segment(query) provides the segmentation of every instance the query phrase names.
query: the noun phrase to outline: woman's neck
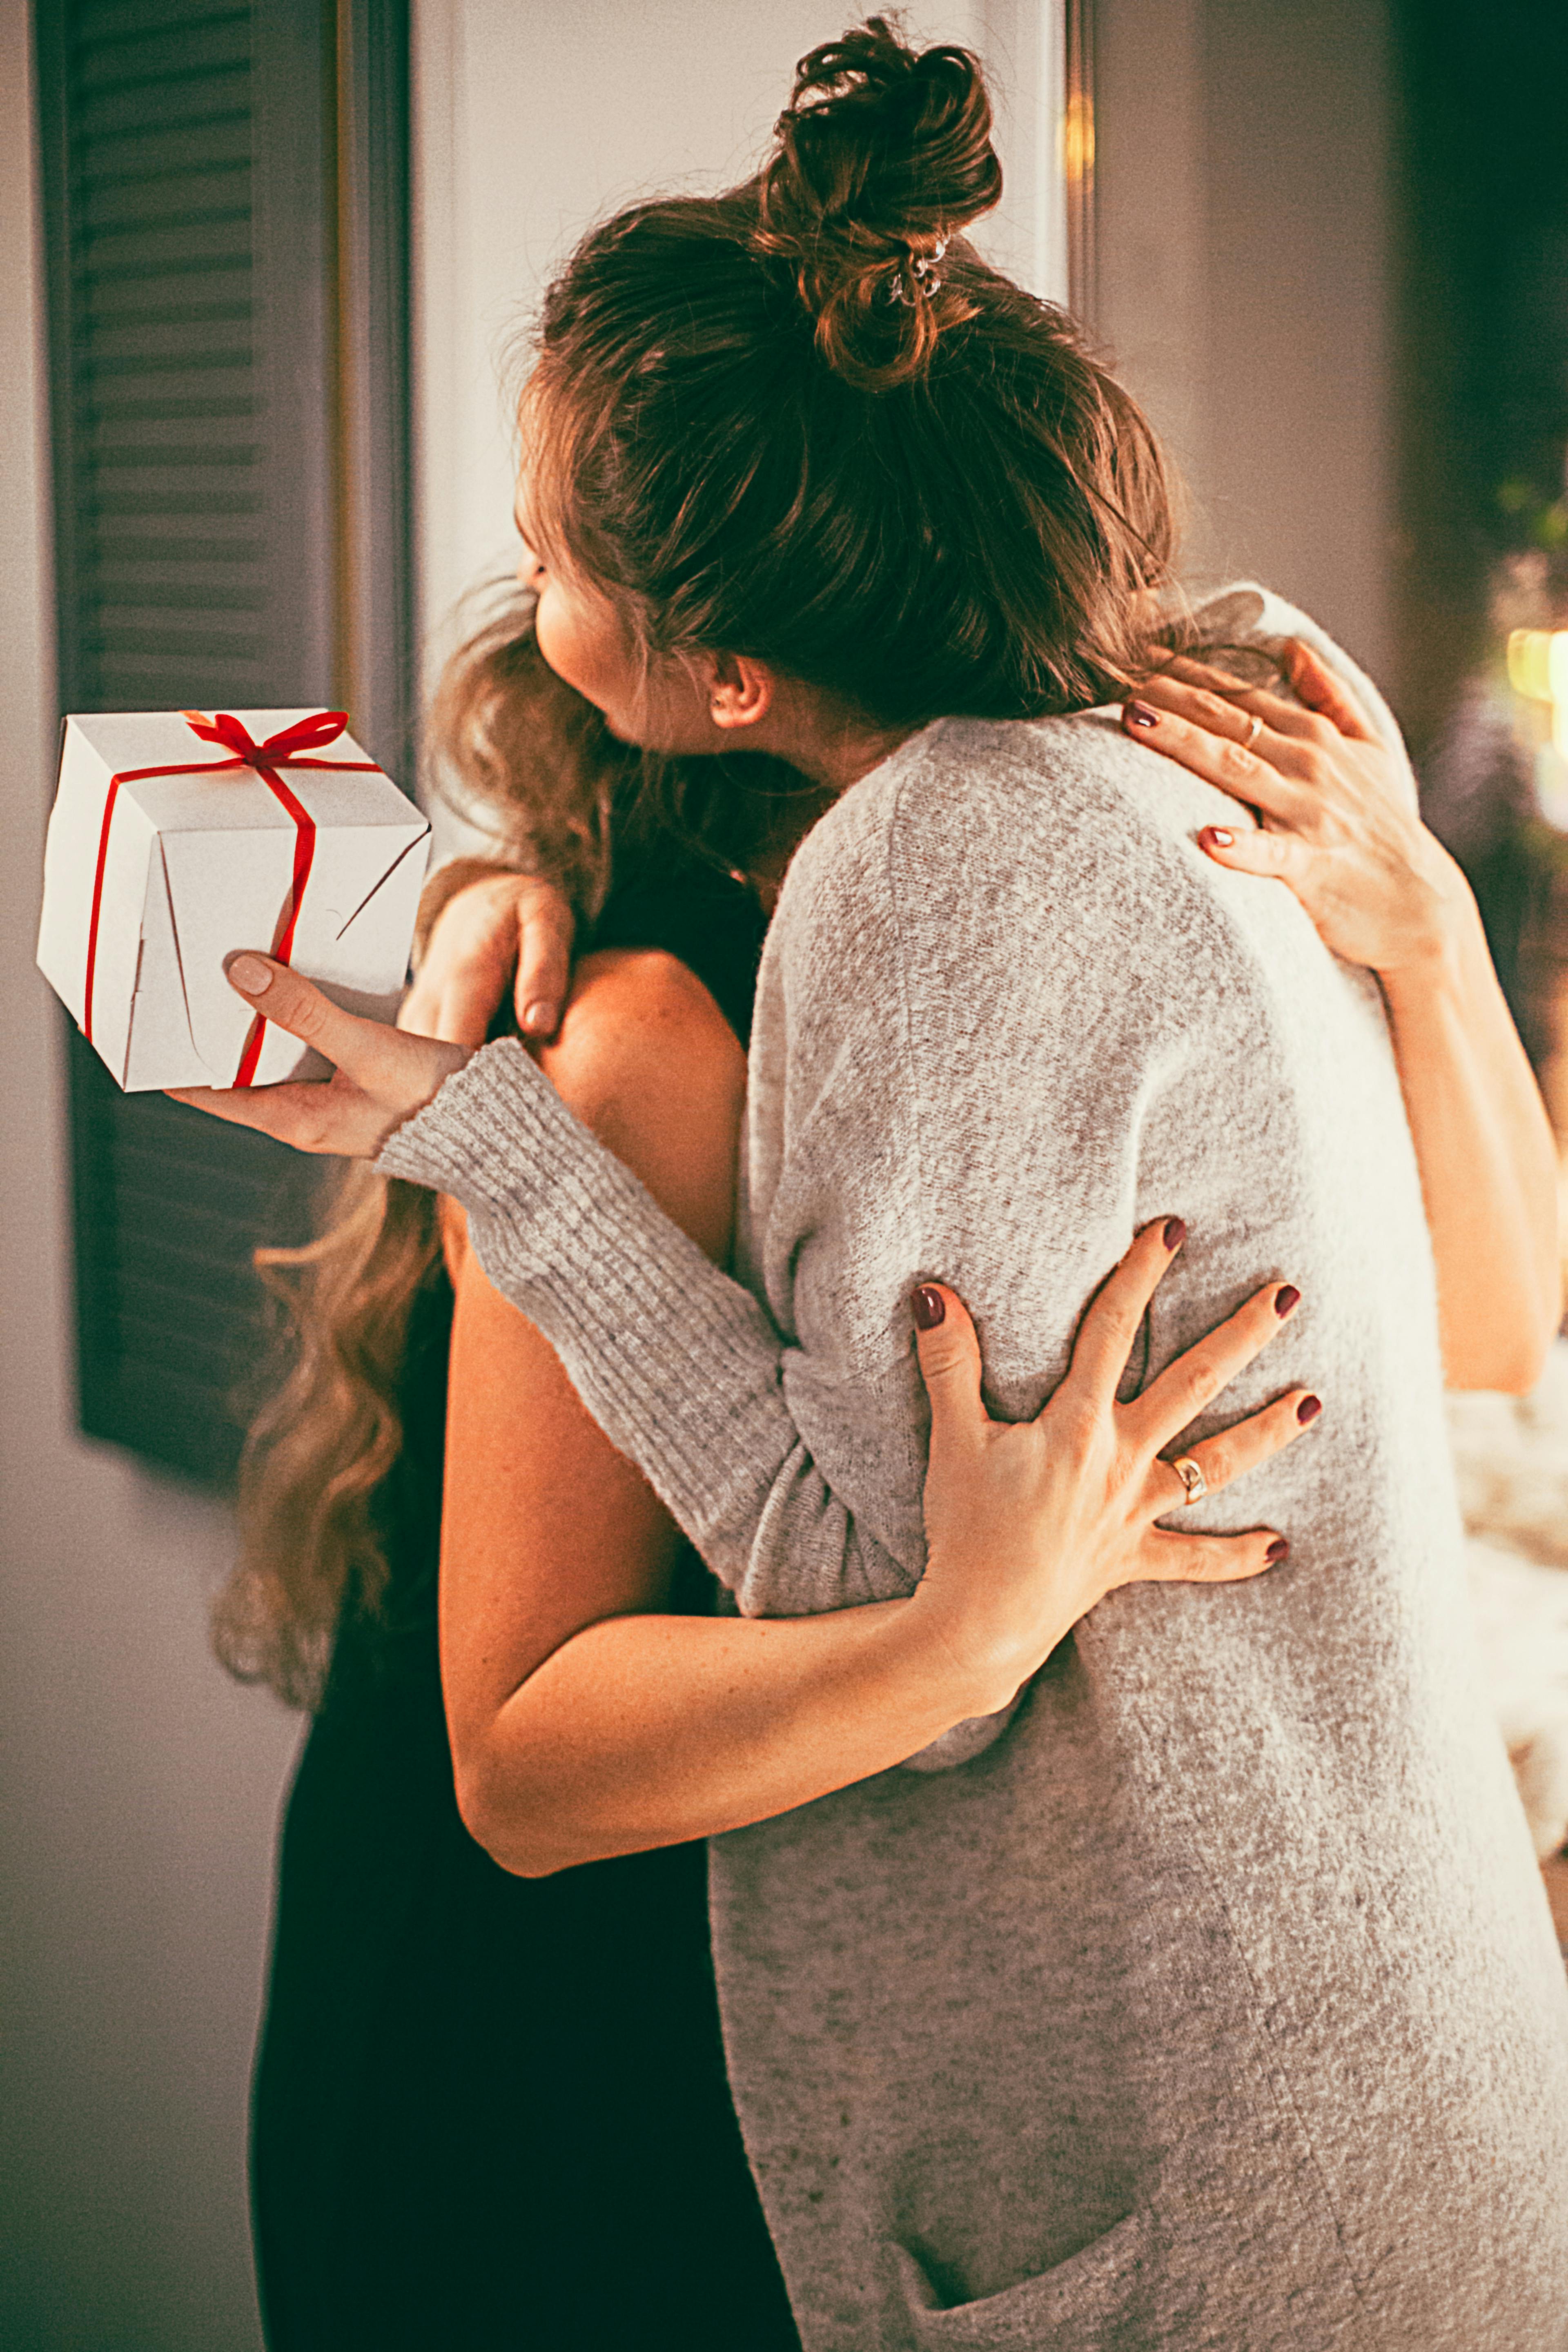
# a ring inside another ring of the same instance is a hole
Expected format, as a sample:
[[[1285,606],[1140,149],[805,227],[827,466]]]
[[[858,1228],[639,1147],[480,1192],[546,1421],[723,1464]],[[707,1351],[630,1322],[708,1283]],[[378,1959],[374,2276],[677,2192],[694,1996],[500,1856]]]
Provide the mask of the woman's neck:
[[[920,725],[879,726],[819,690],[785,678],[778,678],[766,714],[749,731],[748,750],[769,752],[785,761],[834,799],[882,763],[900,745],[920,731]]]
[[[747,862],[746,877],[771,917],[785,871],[802,840],[840,796],[880,764],[921,729],[916,725],[878,730],[858,724],[769,728],[767,750],[791,764],[812,789],[788,794],[773,804],[773,820]]]

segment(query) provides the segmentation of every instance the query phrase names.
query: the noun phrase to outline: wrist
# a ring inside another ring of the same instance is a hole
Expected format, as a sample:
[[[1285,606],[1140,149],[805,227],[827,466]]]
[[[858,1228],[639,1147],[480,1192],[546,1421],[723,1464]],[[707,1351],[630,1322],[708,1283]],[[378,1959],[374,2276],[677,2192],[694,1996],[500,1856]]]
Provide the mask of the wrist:
[[[1443,868],[1433,874],[1433,912],[1419,939],[1397,962],[1378,969],[1378,977],[1392,1011],[1415,1004],[1427,1006],[1443,994],[1461,995],[1472,986],[1478,974],[1491,971],[1490,951],[1475,897],[1461,869],[1446,851],[1442,851]]]
[[[417,911],[415,939],[415,963],[422,960],[433,929],[448,904],[465,889],[476,884],[502,877],[520,877],[520,870],[497,858],[461,854],[449,859],[430,874],[422,890]]]
[[[906,1604],[901,1636],[909,1654],[939,1687],[954,1711],[954,1721],[996,1713],[1006,1706],[1070,1628],[1037,1622],[1023,1628],[987,1605],[979,1591],[956,1605],[941,1577],[932,1581],[929,1560],[926,1577]]]
[[[1465,875],[1450,853],[1428,835],[1421,872],[1425,898],[1423,919],[1401,940],[1397,955],[1375,967],[1384,992],[1392,997],[1402,992],[1429,994],[1434,987],[1461,983],[1473,971],[1477,953],[1489,963],[1489,952],[1475,897]]]

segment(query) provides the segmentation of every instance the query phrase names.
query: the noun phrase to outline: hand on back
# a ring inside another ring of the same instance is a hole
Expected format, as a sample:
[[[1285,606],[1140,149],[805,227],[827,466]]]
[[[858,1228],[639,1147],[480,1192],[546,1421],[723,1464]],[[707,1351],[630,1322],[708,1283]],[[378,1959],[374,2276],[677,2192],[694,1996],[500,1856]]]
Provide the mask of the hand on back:
[[[1321,1408],[1309,1391],[1292,1387],[1258,1412],[1185,1450],[1186,1477],[1163,1454],[1281,1328],[1300,1302],[1295,1286],[1272,1281],[1125,1404],[1116,1395],[1146,1308],[1185,1236],[1178,1218],[1146,1226],[1084,1313],[1068,1374],[1033,1421],[1013,1424],[992,1421],[982,1403],[980,1348],[967,1310],[951,1289],[932,1283],[916,1292],[917,1352],[931,1406],[931,1448],[924,1501],[929,1563],[915,1599],[933,1633],[975,1685],[984,1713],[1002,1707],[1074,1624],[1111,1590],[1140,1580],[1216,1583],[1253,1578],[1285,1557],[1286,1538],[1272,1528],[1224,1537],[1161,1526],[1203,1492],[1215,1492],[1299,1439]]]

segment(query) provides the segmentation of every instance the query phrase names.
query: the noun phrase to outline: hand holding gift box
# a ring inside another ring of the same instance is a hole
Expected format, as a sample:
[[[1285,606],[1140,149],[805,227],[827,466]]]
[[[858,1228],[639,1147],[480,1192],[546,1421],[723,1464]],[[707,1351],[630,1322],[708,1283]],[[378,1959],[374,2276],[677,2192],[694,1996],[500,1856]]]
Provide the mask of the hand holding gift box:
[[[267,950],[316,981],[345,1010],[391,1021],[403,988],[429,841],[428,822],[347,734],[342,712],[272,710],[231,714],[93,714],[66,719],[58,795],[48,831],[37,963],[123,1089],[265,1085],[325,1069],[300,1041],[256,1017],[226,982],[222,959],[239,947]]]

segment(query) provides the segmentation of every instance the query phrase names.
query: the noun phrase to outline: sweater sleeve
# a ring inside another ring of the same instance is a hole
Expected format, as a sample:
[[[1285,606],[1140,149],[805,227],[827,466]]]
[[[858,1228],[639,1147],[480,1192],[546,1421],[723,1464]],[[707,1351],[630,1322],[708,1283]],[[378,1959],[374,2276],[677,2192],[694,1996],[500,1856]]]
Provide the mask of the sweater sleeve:
[[[588,1409],[615,1444],[641,1467],[678,1522],[747,1614],[805,1614],[908,1594],[919,1580],[872,1536],[828,1485],[802,1438],[784,1391],[782,1340],[764,1309],[747,1289],[719,1270],[658,1206],[643,1185],[575,1118],[518,1042],[504,1039],[486,1048],[386,1144],[377,1162],[383,1172],[441,1189],[467,1210],[469,1239],[488,1276],[551,1339]],[[1009,1718],[1012,1709],[956,1727],[910,1761],[920,1769],[947,1769],[986,1747]]]

